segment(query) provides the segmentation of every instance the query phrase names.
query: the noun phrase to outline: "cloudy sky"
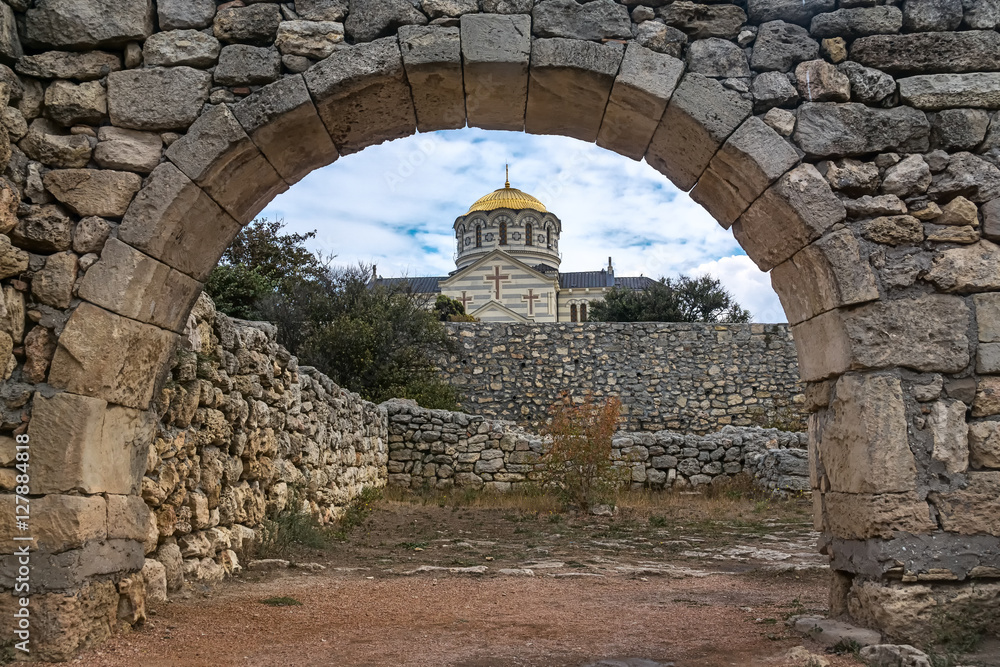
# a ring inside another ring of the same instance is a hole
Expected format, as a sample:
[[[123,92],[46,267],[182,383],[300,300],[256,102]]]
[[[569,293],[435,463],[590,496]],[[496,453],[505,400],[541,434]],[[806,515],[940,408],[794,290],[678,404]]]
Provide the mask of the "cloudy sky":
[[[650,166],[571,138],[465,129],[418,135],[372,147],[317,170],[274,200],[261,216],[284,219],[288,232],[318,231],[310,247],[326,254],[336,254],[336,264],[375,263],[381,276],[442,276],[455,269],[453,222],[478,198],[504,185],[504,163],[511,163],[511,185],[537,197],[564,222],[561,239],[562,271],[600,270],[612,256],[617,275],[673,276],[711,274],[719,278],[758,322],[782,322],[786,320],[766,274],[759,271],[740,248],[729,231],[723,229],[698,205]]]

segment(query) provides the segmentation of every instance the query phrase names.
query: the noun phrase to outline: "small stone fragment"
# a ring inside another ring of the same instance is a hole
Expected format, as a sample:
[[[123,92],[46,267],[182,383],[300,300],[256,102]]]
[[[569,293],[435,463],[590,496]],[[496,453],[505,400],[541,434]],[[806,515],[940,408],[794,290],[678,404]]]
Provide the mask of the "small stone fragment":
[[[850,102],[851,93],[850,82],[847,76],[838,71],[834,66],[824,60],[814,60],[801,63],[795,69],[799,92],[803,99],[812,102]]]
[[[912,155],[897,164],[887,169],[882,184],[882,191],[887,194],[893,194],[904,198],[926,192],[932,181],[932,177],[929,166],[920,155]]]
[[[71,252],[62,252],[48,256],[44,268],[35,273],[32,279],[32,295],[37,302],[57,308],[65,308],[69,306],[72,298],[72,290],[77,276],[77,256]]]
[[[977,206],[964,197],[960,196],[940,208],[941,215],[933,221],[939,225],[967,225],[975,227],[979,225],[978,216],[978,210]]]
[[[763,120],[767,124],[780,135],[786,137],[790,136],[794,130],[795,124],[795,114],[787,110],[774,108],[768,111],[765,115]]]
[[[100,253],[111,232],[112,226],[105,219],[95,216],[83,217],[73,231],[72,249],[79,254]]]
[[[919,220],[907,215],[879,217],[867,222],[862,225],[862,233],[868,240],[878,243],[890,245],[911,244],[917,244],[923,241],[924,236],[923,227]]]

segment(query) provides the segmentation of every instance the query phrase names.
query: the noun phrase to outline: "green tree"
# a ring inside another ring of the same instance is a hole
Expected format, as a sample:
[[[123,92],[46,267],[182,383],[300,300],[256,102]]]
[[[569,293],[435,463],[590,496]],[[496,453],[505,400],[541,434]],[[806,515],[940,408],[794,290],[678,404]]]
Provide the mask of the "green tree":
[[[243,319],[260,319],[261,315],[258,305],[263,299],[281,289],[287,281],[320,279],[325,269],[325,262],[302,245],[315,236],[315,231],[304,234],[281,234],[285,222],[278,220],[257,219],[242,229],[224,253],[219,265],[214,269],[206,283],[206,291],[214,300],[218,309],[230,316]]]
[[[464,305],[461,301],[451,298],[443,294],[439,294],[436,299],[434,309],[440,321],[457,322],[473,322],[477,319],[466,313]]]
[[[432,360],[435,354],[450,350],[452,343],[436,312],[428,309],[427,297],[414,293],[406,281],[383,283],[373,282],[371,266],[330,268],[316,278],[299,277],[286,281],[283,288],[261,301],[259,306],[266,319],[277,324],[280,342],[299,357],[301,363],[314,366],[342,386],[375,402],[396,398],[410,398],[429,408],[454,408],[456,403],[455,390],[440,380]]]
[[[588,318],[595,321],[620,322],[658,321],[667,322],[750,322],[750,313],[739,305],[718,279],[708,276],[693,278],[683,275],[675,279],[664,278],[652,283],[644,291],[615,286],[608,290],[604,299],[591,303]]]

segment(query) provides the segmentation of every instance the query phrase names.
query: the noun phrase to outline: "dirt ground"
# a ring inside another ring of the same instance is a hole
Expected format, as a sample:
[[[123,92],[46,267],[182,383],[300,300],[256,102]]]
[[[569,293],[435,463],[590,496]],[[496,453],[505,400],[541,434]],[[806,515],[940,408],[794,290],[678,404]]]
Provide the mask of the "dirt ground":
[[[72,665],[214,667],[258,665],[433,666],[479,667],[515,665],[580,667],[614,659],[635,667],[711,667],[727,665],[804,665],[784,656],[797,645],[823,655],[824,649],[784,625],[789,615],[826,611],[827,573],[823,556],[816,554],[807,501],[730,503],[682,498],[620,511],[615,517],[569,515],[537,507],[454,506],[447,498],[383,502],[343,539],[321,549],[298,549],[286,556],[296,563],[319,563],[325,569],[313,571],[299,568],[248,572],[213,589],[193,586],[167,603],[154,605],[144,627],[80,655]],[[834,667],[862,664],[851,655],[824,655]],[[301,605],[269,607],[262,599],[289,597]]]

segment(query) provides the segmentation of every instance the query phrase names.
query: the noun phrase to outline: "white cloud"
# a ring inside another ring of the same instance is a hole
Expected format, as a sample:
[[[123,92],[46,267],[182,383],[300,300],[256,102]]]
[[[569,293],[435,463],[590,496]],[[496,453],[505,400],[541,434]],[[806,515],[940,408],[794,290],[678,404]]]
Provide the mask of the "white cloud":
[[[454,269],[454,240],[452,224],[476,199],[503,185],[505,161],[511,163],[511,184],[539,198],[564,222],[561,246],[564,272],[602,269],[612,255],[617,275],[667,276],[713,272],[759,320],[778,321],[784,318],[767,278],[745,257],[730,232],[720,227],[707,212],[646,163],[634,161],[587,143],[563,137],[469,129],[418,135],[365,149],[316,171],[275,199],[261,215],[284,218],[290,232],[318,231],[310,247],[337,256],[337,263],[376,262],[381,275],[444,275]]]
[[[734,255],[707,262],[694,268],[690,273],[694,276],[709,274],[717,278],[742,306],[751,312],[753,321],[771,323],[786,322],[787,320],[777,296],[771,287],[769,274],[760,271],[746,255]]]

